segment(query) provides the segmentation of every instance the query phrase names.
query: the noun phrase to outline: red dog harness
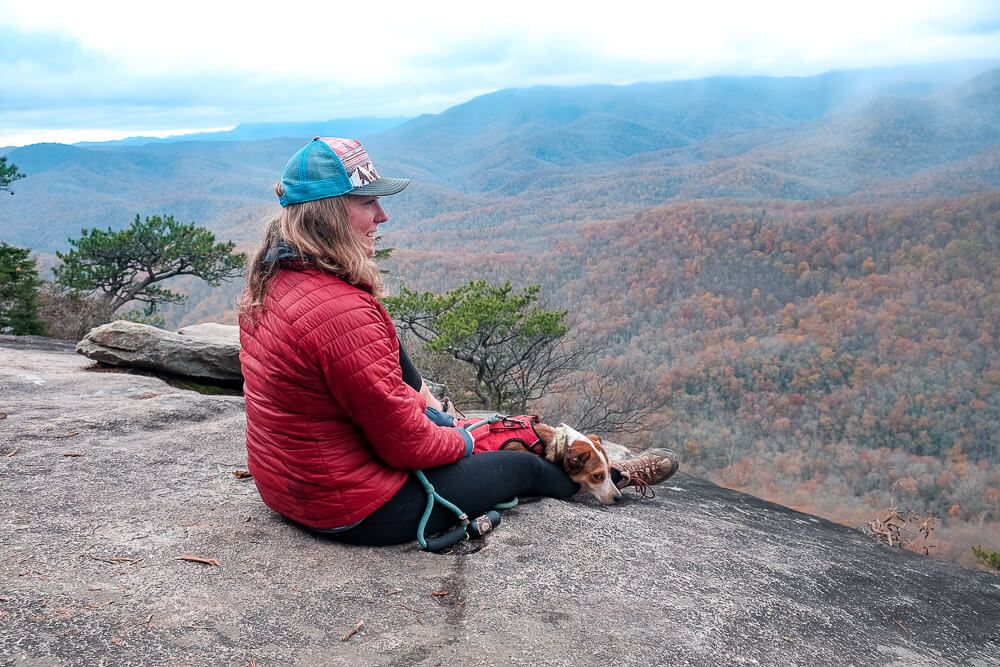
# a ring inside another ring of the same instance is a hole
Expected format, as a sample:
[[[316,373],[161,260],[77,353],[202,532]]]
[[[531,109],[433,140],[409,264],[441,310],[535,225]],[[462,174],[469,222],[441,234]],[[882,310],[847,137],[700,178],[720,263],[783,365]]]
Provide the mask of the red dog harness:
[[[544,444],[531,425],[539,421],[537,416],[531,415],[503,416],[498,415],[484,419],[466,418],[456,419],[456,426],[465,428],[469,428],[475,439],[474,452],[496,451],[508,443],[513,442],[523,445],[527,450],[539,456],[544,456]]]

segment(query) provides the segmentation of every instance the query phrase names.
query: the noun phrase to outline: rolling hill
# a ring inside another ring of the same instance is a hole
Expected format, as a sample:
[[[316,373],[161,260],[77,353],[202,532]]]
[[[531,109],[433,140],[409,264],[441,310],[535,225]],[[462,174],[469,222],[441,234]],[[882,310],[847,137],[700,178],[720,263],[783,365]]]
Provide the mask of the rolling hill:
[[[836,72],[808,78],[724,78],[621,86],[549,87],[497,91],[435,115],[419,117],[394,128],[363,137],[384,173],[399,173],[418,182],[392,202],[397,230],[488,229],[512,214],[527,227],[552,217],[578,219],[627,214],[677,198],[715,197],[813,199],[907,187],[900,180],[917,176],[925,183],[936,182],[932,171],[961,169],[966,178],[990,188],[998,185],[988,155],[1000,136],[996,108],[998,70],[947,87],[942,74],[905,77],[897,71]],[[302,131],[303,137],[240,141],[209,140],[79,146],[41,144],[12,150],[8,156],[29,177],[18,183],[18,196],[2,202],[0,228],[4,240],[45,252],[61,249],[81,227],[123,227],[137,214],[169,213],[185,220],[195,220],[239,242],[255,239],[260,218],[273,206],[271,188],[289,154],[312,134],[293,124],[280,131]]]

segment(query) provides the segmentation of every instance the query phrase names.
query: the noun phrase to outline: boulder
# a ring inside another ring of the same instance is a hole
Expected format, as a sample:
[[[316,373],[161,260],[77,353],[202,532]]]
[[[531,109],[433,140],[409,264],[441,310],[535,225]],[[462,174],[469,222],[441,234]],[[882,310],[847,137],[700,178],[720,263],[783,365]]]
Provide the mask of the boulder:
[[[421,552],[414,543],[388,548],[349,547],[316,536],[277,516],[262,504],[251,480],[233,474],[246,469],[244,400],[237,396],[208,396],[178,389],[153,376],[95,372],[70,349],[0,337],[0,665],[624,665],[1000,665],[1000,577],[882,545],[853,530],[679,473],[647,500],[632,494],[615,506],[600,506],[585,496],[568,501],[523,499],[491,534],[441,555]]]
[[[203,323],[201,324],[191,325],[178,329],[177,333],[180,335],[198,339],[203,341],[214,342],[220,345],[239,347],[239,327],[236,325],[228,325],[216,323]]]
[[[206,324],[185,327],[175,333],[144,324],[118,320],[92,329],[77,345],[76,351],[96,361],[111,365],[137,368],[197,379],[228,383],[242,382],[239,354],[240,349],[238,328],[234,325]]]

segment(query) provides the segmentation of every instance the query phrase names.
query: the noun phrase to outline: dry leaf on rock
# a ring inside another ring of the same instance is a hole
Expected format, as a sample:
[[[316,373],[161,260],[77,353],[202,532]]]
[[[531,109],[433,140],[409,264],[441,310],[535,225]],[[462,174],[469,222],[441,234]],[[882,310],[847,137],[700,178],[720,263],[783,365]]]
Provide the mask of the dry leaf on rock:
[[[252,478],[252,474],[247,470],[235,470],[231,472],[233,476],[238,479],[243,479]]]
[[[81,452],[64,452],[62,455],[65,457],[81,457],[85,456],[85,454]]]

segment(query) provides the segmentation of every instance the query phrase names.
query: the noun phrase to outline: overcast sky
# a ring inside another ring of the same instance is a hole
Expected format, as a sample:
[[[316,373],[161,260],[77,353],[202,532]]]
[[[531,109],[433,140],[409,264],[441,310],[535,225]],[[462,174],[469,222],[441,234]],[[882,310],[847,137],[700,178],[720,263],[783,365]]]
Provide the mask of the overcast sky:
[[[374,1],[277,2],[265,10],[248,3],[176,0],[169,2],[65,2],[0,0],[0,146],[49,141],[71,142],[227,128],[243,122],[324,120],[343,117],[411,115],[438,111],[495,89],[543,84],[628,83],[730,74],[807,75],[835,69],[1000,57],[1000,3],[996,0],[844,0],[821,3],[793,0],[584,3],[510,0],[499,2]]]

